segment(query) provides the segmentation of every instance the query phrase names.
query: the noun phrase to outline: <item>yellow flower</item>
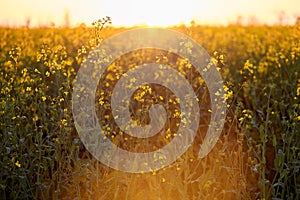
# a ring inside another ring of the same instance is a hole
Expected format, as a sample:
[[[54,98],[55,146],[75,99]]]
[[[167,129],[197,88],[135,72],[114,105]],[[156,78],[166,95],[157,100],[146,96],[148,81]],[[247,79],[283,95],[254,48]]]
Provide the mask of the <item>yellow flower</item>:
[[[253,69],[255,68],[252,63],[251,63],[248,59],[244,65],[244,69],[247,70],[252,74],[253,74],[254,70]]]
[[[50,72],[48,71],[44,74],[48,77],[50,76]]]
[[[46,96],[42,96],[42,101],[45,101],[47,99]]]
[[[136,82],[136,78],[134,77],[130,79],[130,83],[135,83]]]
[[[20,168],[21,166],[21,165],[18,160],[15,164],[16,166]]]
[[[295,118],[299,121],[300,121],[300,115]]]
[[[37,115],[36,115],[31,119],[34,121],[38,121],[38,119],[39,119]]]
[[[26,91],[29,92],[31,91],[31,87],[26,87]]]
[[[62,119],[61,122],[62,125],[67,126],[68,124],[66,119]]]
[[[224,99],[225,101],[231,98],[232,96],[233,98],[233,91],[229,90],[225,92],[227,93],[224,94]]]
[[[60,143],[59,138],[54,138],[52,139],[55,143],[59,143],[59,141]]]
[[[224,90],[225,91],[227,91],[225,92],[229,91],[229,89],[226,85],[223,86]]]

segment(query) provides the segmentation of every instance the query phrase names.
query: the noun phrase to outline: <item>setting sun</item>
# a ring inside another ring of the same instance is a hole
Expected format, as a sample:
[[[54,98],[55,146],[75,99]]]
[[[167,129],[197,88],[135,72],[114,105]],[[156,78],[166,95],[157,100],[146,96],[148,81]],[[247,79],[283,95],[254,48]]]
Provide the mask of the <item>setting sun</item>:
[[[193,17],[193,6],[195,6],[195,0],[187,0],[184,4],[181,0],[176,2],[171,0],[160,1],[162,0],[156,0],[144,2],[145,1],[131,0],[125,7],[129,9],[127,11],[128,15],[123,15],[121,10],[120,12],[116,11],[116,16],[114,17],[121,19],[125,25],[136,24],[144,24],[152,26],[163,26],[174,25],[180,23],[188,23]]]

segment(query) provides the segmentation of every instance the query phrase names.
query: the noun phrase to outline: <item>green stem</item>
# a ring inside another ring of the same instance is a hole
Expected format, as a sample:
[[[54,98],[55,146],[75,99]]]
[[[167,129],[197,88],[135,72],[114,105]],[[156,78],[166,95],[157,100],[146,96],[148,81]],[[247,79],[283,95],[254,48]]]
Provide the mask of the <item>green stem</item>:
[[[269,94],[268,94],[267,111],[265,123],[264,128],[264,137],[262,141],[262,170],[261,174],[262,178],[262,185],[263,199],[267,199],[266,188],[265,180],[266,180],[265,174],[266,164],[266,141],[268,129],[268,125],[270,110],[269,112],[270,101],[271,93],[272,89],[271,87]]]

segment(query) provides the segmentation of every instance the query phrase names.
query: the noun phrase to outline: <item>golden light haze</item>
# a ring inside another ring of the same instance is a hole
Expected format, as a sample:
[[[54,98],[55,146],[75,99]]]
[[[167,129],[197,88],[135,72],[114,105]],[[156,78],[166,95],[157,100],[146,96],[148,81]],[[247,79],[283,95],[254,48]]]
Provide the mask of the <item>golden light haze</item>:
[[[238,16],[242,16],[243,22],[255,21],[260,23],[275,24],[281,22],[285,24],[293,24],[298,16],[300,16],[300,0],[266,0],[264,1],[258,0],[189,0],[116,0],[29,0],[0,0],[0,25],[16,26],[25,25],[30,21],[30,26],[49,25],[53,23],[57,26],[61,26],[65,25],[66,19],[70,19],[70,25],[75,26],[84,23],[88,24],[102,17],[109,16],[112,18],[113,25],[118,26],[130,26],[140,24],[155,26],[163,26],[174,25],[180,23],[189,23],[192,19],[201,24],[222,25],[235,22]]]

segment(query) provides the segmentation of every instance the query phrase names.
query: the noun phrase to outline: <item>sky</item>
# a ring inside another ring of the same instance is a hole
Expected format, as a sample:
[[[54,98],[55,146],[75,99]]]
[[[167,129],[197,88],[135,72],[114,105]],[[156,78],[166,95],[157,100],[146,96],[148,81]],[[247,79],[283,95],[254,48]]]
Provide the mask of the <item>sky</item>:
[[[66,15],[68,15],[71,25],[76,26],[82,23],[89,25],[94,21],[105,16],[110,16],[114,26],[130,26],[138,24],[142,25],[159,26],[166,26],[181,23],[188,23],[193,20],[200,24],[223,25],[236,22],[238,16],[241,16],[242,22],[246,23],[250,20],[262,23],[271,24],[279,23],[279,16],[282,16],[282,23],[294,24],[297,16],[300,16],[300,0],[0,0],[0,25],[19,26],[25,25],[27,20],[30,19],[30,26],[48,25],[53,22],[56,26],[61,26],[65,24]]]

